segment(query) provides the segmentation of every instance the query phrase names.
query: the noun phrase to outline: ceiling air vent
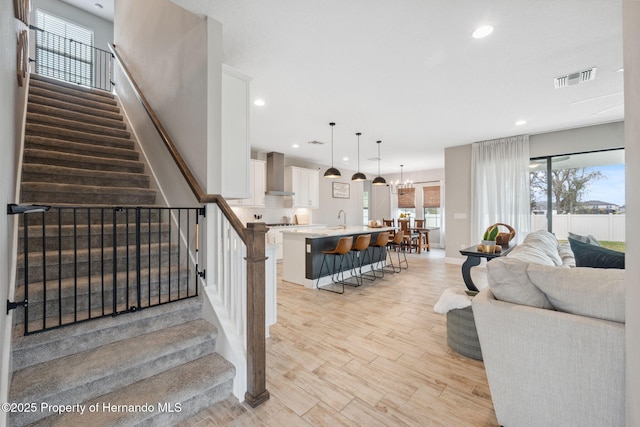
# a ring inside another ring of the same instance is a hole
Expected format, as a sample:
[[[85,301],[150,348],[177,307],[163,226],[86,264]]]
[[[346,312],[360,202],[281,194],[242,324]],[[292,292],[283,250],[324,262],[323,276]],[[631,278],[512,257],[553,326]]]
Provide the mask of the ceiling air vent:
[[[596,66],[588,69],[557,77],[554,80],[554,87],[556,89],[585,82],[591,80],[595,79],[596,71]]]

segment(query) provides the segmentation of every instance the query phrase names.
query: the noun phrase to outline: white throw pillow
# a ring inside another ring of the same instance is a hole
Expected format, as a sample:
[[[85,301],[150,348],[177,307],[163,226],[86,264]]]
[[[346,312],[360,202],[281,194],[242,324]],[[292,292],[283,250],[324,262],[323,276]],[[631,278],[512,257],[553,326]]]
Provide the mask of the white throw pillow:
[[[508,257],[495,259],[487,263],[487,274],[489,286],[493,294],[498,300],[519,304],[540,308],[553,309],[553,305],[549,301],[543,292],[531,282],[527,273],[527,269],[530,264],[526,262]]]

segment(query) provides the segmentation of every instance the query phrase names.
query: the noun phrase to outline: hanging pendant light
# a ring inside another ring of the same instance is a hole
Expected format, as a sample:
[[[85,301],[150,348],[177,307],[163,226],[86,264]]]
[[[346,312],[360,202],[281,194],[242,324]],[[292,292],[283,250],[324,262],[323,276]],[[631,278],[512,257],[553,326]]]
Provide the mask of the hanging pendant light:
[[[360,141],[359,141],[361,133],[360,132],[356,133],[356,134],[358,138],[358,171],[354,174],[352,176],[352,181],[365,181],[366,179],[366,175],[360,172],[359,169],[360,150],[359,149],[360,145]]]
[[[382,141],[377,141],[378,147],[378,176],[372,181],[372,185],[386,185],[386,180],[382,177],[380,175],[380,145]]]
[[[331,158],[331,168],[327,169],[324,174],[325,179],[326,178],[338,178],[342,177],[340,171],[333,166],[333,129],[335,125],[336,124],[332,122],[328,124],[331,126],[331,153],[332,151]]]

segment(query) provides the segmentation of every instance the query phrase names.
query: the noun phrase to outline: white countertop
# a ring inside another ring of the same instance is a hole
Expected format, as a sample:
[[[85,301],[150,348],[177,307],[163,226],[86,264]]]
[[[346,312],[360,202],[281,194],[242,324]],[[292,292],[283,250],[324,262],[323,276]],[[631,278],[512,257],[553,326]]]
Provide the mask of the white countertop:
[[[346,236],[356,234],[361,234],[369,232],[373,232],[377,233],[387,231],[392,231],[396,229],[392,227],[373,228],[366,226],[349,226],[345,228],[339,226],[337,227],[314,228],[310,229],[287,229],[283,230],[284,236],[293,235],[302,236],[306,238],[317,238],[339,236]]]

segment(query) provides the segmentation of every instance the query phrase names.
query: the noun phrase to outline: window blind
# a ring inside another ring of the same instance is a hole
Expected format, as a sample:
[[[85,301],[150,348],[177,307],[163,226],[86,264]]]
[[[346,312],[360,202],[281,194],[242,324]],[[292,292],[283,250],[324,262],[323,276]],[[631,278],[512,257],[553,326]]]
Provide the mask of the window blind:
[[[415,188],[399,188],[398,191],[398,208],[415,208]]]
[[[423,187],[423,208],[440,208],[440,185],[436,186],[427,186]]]
[[[70,22],[41,10],[36,11],[36,26],[44,31],[36,31],[36,73],[88,86],[93,86],[93,36],[93,31]]]

